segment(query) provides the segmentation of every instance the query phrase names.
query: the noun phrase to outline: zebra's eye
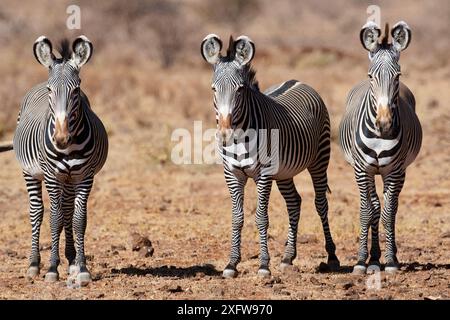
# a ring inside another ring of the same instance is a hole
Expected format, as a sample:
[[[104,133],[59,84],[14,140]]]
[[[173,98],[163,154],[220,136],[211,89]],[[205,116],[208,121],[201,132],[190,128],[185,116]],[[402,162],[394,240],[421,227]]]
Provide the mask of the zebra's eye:
[[[369,79],[373,79],[373,76],[370,74],[368,74]]]
[[[216,88],[214,87],[211,88],[213,92],[216,92]]]

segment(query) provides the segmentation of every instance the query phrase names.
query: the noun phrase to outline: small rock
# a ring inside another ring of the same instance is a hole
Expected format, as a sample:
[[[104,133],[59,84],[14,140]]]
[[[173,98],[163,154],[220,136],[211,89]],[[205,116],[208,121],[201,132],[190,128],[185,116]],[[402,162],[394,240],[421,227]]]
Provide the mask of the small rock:
[[[121,251],[125,251],[126,249],[127,248],[123,245],[119,245],[121,244],[117,245],[111,245],[111,250],[114,251],[118,250]]]
[[[105,296],[106,295],[102,293],[100,294],[95,298],[99,298],[97,299],[101,298],[104,298]]]
[[[183,288],[182,290],[181,286],[177,285],[176,286],[174,285],[170,285],[172,286],[168,286],[166,291],[170,292],[171,293],[183,292]]]
[[[10,257],[15,257],[19,254],[15,251],[10,249],[6,249],[5,251],[6,255],[8,255]]]
[[[285,286],[280,284],[276,284],[274,285],[273,286],[273,292],[276,294],[281,294],[282,290],[285,289]]]
[[[248,258],[252,260],[253,259],[258,259],[259,255],[260,254],[256,254],[251,256]]]
[[[141,257],[149,257],[153,255],[154,251],[151,241],[146,237],[142,236],[141,235],[137,233],[133,233],[132,236],[132,250],[134,251],[138,251]]]
[[[303,234],[298,237],[298,241],[300,244],[313,243],[317,243],[318,241],[318,240],[316,236],[312,234]]]
[[[443,232],[445,233],[441,234],[441,238],[450,238],[450,231],[446,231],[448,232]]]
[[[354,286],[354,283],[351,281],[346,281],[348,282],[344,282],[342,285],[342,288],[345,290],[347,290]]]
[[[317,278],[313,277],[311,277],[310,280],[311,283],[315,285],[320,286],[322,284]]]
[[[40,251],[46,251],[51,249],[51,244],[42,244],[40,247]]]
[[[211,289],[211,293],[216,296],[223,296],[225,293],[224,289],[222,287],[216,286]]]

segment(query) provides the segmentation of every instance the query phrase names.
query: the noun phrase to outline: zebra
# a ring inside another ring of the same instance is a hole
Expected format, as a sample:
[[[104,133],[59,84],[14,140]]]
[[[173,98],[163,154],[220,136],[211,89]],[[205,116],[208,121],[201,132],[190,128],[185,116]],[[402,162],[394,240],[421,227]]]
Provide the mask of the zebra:
[[[400,21],[391,29],[392,43],[389,43],[389,27],[386,23],[384,37],[379,41],[381,30],[374,22],[365,23],[360,32],[360,39],[364,48],[369,51],[369,63],[368,78],[354,87],[348,95],[345,112],[340,123],[339,134],[339,142],[347,162],[353,167],[360,194],[360,231],[358,261],[352,271],[357,274],[363,274],[368,271],[366,263],[368,256],[368,232],[371,228],[371,246],[369,266],[380,267],[379,259],[381,255],[378,232],[380,215],[386,234],[385,271],[394,274],[399,268],[395,238],[395,219],[398,207],[398,198],[404,184],[406,168],[413,162],[420,150],[422,138],[422,129],[415,111],[415,99],[408,87],[399,80],[401,74],[399,62],[400,52],[407,48],[411,39],[411,30],[405,22]],[[375,186],[375,175],[381,175],[384,186],[384,206],[382,210]]]
[[[328,265],[333,269],[337,269],[339,264],[328,221],[327,182],[327,171],[330,155],[330,124],[327,110],[322,100],[316,91],[307,85],[295,80],[291,80],[272,87],[263,93],[259,89],[255,71],[250,65],[255,53],[255,45],[248,36],[240,36],[235,41],[231,35],[226,56],[221,56],[222,42],[216,34],[210,34],[201,42],[201,53],[204,59],[213,66],[212,86],[218,131],[216,136],[217,146],[223,162],[224,174],[232,202],[232,227],[230,259],[223,272],[223,278],[232,278],[238,276],[237,266],[241,259],[240,244],[244,218],[243,206],[245,185],[249,177],[256,183],[258,193],[256,215],[256,224],[259,232],[260,242],[259,266],[258,275],[265,278],[271,275],[269,264],[270,258],[267,245],[269,220],[268,215],[268,206],[273,180],[275,180],[286,203],[289,217],[289,228],[285,250],[280,267],[282,271],[290,267],[297,254],[296,245],[301,203],[302,199],[295,187],[293,177],[305,169],[310,173],[315,191],[315,205],[321,220],[325,237],[325,247],[328,254]],[[250,141],[240,143],[242,136],[251,130],[260,131],[264,130],[277,132],[279,139],[272,139],[270,134],[268,139],[257,138],[257,144],[273,151],[278,157],[275,164],[267,165],[265,152],[260,152],[254,157],[250,156]]]
[[[43,35],[36,40],[33,47],[34,55],[38,62],[48,69],[49,73],[48,81],[37,85],[26,94],[21,105],[12,146],[18,161],[21,165],[29,197],[29,209],[32,232],[30,263],[26,276],[33,278],[39,275],[40,267],[39,236],[44,213],[42,194],[42,181],[44,181],[50,200],[51,253],[50,266],[45,276],[45,281],[52,282],[59,280],[58,266],[60,262],[59,249],[60,235],[64,227],[65,233],[65,254],[69,264],[69,272],[79,285],[85,286],[92,280],[86,264],[86,259],[84,247],[84,238],[87,221],[87,202],[92,187],[95,174],[99,172],[106,160],[108,151],[108,140],[107,133],[101,121],[92,110],[87,96],[80,88],[81,81],[79,76],[80,68],[91,59],[93,47],[87,36],[80,36],[73,41],[71,49],[68,39],[62,40],[59,52],[60,58],[55,57],[50,40]],[[4,150],[12,149],[6,143]]]

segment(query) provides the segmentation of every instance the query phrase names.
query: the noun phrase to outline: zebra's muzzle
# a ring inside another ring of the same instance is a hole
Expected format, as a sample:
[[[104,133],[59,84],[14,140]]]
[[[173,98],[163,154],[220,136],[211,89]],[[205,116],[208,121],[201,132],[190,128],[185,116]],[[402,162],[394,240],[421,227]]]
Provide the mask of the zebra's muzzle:
[[[378,110],[375,125],[379,132],[381,137],[386,136],[388,136],[391,132],[393,120],[392,113],[389,107],[380,107]]]
[[[218,130],[219,138],[225,142],[229,140],[233,132],[232,128],[231,127],[231,114],[229,114],[225,117],[221,114],[219,115],[218,124]]]
[[[59,149],[65,149],[71,143],[72,139],[72,138],[69,132],[68,124],[68,120],[69,119],[65,118],[62,123],[62,125],[58,118],[57,120],[56,118],[55,125],[55,129],[52,139],[53,137],[53,142],[57,147]]]

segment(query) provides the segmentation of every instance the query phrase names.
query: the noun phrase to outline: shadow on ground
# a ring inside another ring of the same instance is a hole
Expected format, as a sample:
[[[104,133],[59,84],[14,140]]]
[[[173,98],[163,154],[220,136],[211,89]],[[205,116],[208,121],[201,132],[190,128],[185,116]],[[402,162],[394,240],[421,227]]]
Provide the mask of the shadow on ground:
[[[165,266],[158,267],[154,268],[144,268],[130,267],[118,269],[112,269],[111,272],[113,274],[125,274],[131,276],[145,276],[149,275],[161,277],[169,277],[186,278],[195,277],[197,274],[202,273],[208,276],[212,276],[216,277],[221,276],[221,272],[217,270],[214,265],[208,264],[203,265],[198,265],[187,267]]]

